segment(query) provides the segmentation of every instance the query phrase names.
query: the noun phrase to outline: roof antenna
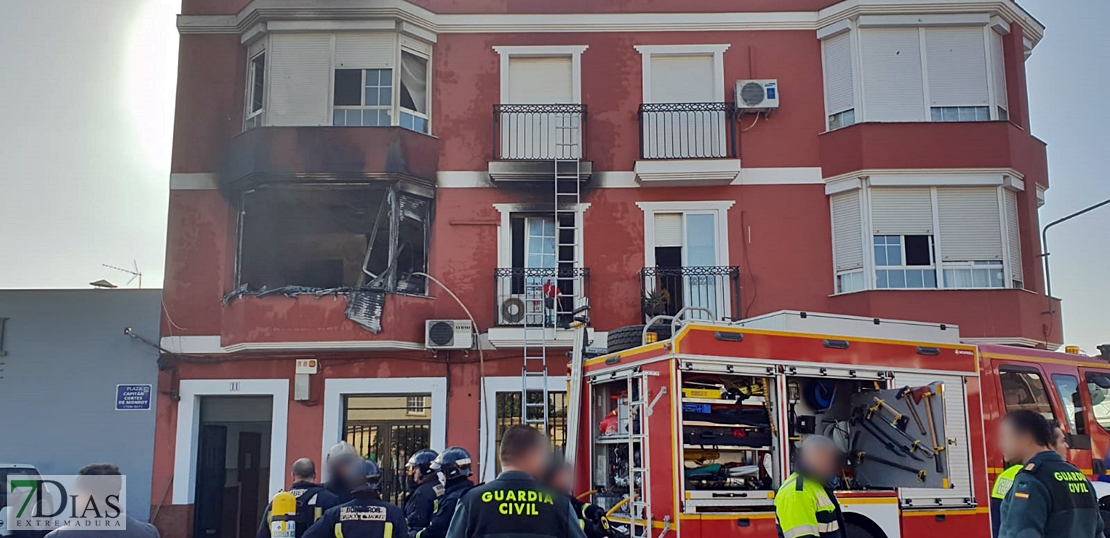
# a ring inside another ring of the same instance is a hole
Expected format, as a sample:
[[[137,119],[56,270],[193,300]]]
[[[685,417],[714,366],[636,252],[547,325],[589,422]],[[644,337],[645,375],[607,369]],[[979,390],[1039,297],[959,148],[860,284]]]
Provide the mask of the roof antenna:
[[[133,269],[128,269],[106,264],[102,264],[102,266],[108,268],[132,275],[132,277],[123,285],[128,286],[138,278],[138,288],[142,289],[142,274],[137,265],[137,261],[133,260]]]

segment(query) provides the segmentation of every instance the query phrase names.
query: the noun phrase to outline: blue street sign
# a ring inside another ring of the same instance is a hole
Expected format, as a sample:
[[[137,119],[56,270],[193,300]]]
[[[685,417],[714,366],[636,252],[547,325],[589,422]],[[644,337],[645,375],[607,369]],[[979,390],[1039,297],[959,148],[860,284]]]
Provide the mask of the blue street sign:
[[[148,384],[122,384],[117,385],[115,410],[151,410],[152,385]]]

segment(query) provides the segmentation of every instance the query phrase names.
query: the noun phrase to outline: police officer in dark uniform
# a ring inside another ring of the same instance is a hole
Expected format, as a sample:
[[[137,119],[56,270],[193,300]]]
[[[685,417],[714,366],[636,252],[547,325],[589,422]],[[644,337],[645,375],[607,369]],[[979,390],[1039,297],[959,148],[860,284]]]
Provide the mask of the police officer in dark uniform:
[[[999,428],[999,445],[1006,461],[1024,462],[1024,466],[1016,476],[1001,505],[999,538],[1040,538],[1048,536],[1055,538],[1090,538],[1103,536],[1103,524],[1094,490],[1085,475],[1053,450],[1054,436],[1051,425],[1042,415],[1030,410],[1018,410],[1004,415]]]
[[[442,488],[442,492],[436,502],[434,513],[427,527],[419,531],[410,531],[410,538],[444,538],[447,534],[459,500],[463,495],[475,486],[468,478],[472,475],[470,454],[460,447],[450,447],[436,457],[429,466],[431,472],[436,473]]]
[[[495,480],[472,489],[461,498],[446,538],[482,538],[495,535],[511,536],[515,538],[586,538],[573,506],[562,494],[538,482],[535,478],[542,476],[550,460],[547,439],[537,430],[525,424],[509,428],[503,435],[500,450],[502,472]]]
[[[315,483],[315,464],[310,458],[301,458],[294,462],[291,473],[294,479],[292,486],[289,491],[296,499],[296,509],[295,526],[296,538],[301,538],[307,529],[316,521],[321,518],[325,511],[340,504],[338,497],[328,491],[322,486]],[[264,517],[257,532],[257,538],[271,538],[270,524],[272,519],[272,503],[266,507]]]
[[[438,494],[436,486],[440,486],[437,476],[429,467],[438,455],[435,451],[428,449],[417,451],[408,461],[406,466],[411,482],[412,490],[405,502],[404,511],[410,533],[416,533],[427,527],[435,511]]]
[[[407,536],[407,526],[401,509],[381,500],[379,490],[381,475],[380,469],[375,462],[359,459],[346,466],[346,474],[344,483],[354,487],[351,492],[352,500],[327,510],[322,517],[305,532],[303,538],[402,538]]]
[[[341,504],[351,500],[351,491],[353,487],[345,483],[345,478],[348,474],[348,467],[361,460],[353,446],[345,442],[339,442],[329,449],[326,462],[330,479],[323,485],[327,490],[337,496]]]
[[[542,480],[544,484],[562,494],[573,506],[580,526],[588,538],[605,538],[609,536],[609,522],[605,515],[605,510],[597,506],[581,500],[574,496],[571,486],[572,468],[559,457],[554,457]]]

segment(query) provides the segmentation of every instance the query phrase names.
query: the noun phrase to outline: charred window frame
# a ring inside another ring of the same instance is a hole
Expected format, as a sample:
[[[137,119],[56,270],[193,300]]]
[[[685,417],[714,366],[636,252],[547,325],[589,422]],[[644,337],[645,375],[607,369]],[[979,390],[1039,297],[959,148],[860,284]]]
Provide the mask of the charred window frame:
[[[396,184],[374,184],[300,183],[262,186],[242,193],[239,206],[238,251],[236,259],[237,289],[245,294],[260,294],[281,291],[286,294],[334,291],[372,290],[421,295],[426,293],[425,279],[413,274],[426,272],[433,200],[404,191]]]

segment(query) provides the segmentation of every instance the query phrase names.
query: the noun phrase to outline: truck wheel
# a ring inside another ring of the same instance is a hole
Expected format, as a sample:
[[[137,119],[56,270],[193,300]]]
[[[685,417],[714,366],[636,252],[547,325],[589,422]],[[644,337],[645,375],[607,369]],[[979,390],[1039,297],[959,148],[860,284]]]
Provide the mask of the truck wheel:
[[[849,538],[886,538],[886,535],[879,526],[869,519],[854,513],[845,514],[846,520],[845,535]]]
[[[615,353],[636,347],[642,345],[643,333],[645,325],[635,325],[616,329],[608,332],[607,341],[607,349],[608,353]],[[671,328],[669,324],[655,324],[650,331],[655,333],[660,341],[671,338]]]

